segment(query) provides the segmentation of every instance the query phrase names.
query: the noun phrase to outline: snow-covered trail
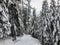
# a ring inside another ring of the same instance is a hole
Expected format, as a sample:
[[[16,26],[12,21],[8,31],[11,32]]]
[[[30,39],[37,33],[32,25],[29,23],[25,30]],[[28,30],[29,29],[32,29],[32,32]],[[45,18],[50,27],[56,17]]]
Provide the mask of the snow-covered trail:
[[[25,35],[22,37],[17,38],[17,40],[13,42],[11,39],[7,39],[3,41],[4,40],[0,40],[0,45],[41,45],[39,41],[38,40],[34,38],[29,35]]]

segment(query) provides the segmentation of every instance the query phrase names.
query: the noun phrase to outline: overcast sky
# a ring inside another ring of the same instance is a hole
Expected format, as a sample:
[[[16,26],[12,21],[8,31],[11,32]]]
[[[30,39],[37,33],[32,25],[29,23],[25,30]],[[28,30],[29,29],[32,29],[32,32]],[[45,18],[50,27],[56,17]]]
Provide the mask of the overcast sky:
[[[37,8],[35,9],[40,10],[42,6],[42,1],[44,0],[31,0],[31,6]]]
[[[31,0],[31,6],[36,8],[37,13],[39,13],[42,8],[42,4],[43,0]],[[50,3],[50,0],[47,1]],[[55,1],[56,1],[57,0],[55,0]]]

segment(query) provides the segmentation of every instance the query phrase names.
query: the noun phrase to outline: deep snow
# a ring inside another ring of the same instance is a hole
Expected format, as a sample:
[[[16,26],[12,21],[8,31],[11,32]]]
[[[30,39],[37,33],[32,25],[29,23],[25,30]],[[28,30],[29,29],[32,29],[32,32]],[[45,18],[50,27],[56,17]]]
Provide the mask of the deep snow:
[[[1,40],[0,41],[0,45],[41,45],[39,41],[38,40],[34,38],[29,35],[25,35],[22,37],[17,37],[17,40],[13,42],[11,39]]]

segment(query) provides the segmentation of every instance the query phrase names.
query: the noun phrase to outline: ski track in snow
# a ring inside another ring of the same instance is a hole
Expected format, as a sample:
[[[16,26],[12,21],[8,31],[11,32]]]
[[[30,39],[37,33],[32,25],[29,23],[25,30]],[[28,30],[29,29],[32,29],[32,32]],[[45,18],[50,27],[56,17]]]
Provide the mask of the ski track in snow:
[[[41,45],[39,41],[38,40],[34,38],[29,35],[25,35],[22,37],[18,37],[16,41],[13,42],[11,39],[1,40],[0,41],[0,45]]]

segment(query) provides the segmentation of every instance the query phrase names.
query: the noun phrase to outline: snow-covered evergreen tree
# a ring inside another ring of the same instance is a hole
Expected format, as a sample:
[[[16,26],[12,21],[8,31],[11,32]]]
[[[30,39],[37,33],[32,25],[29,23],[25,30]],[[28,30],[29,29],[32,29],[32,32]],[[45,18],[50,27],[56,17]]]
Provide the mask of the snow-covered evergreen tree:
[[[38,25],[37,27],[37,22],[36,11],[34,7],[33,12],[33,25],[32,36],[36,38],[38,38],[37,33]]]
[[[48,23],[49,19],[48,17],[50,16],[48,16],[49,8],[47,0],[44,0],[43,2],[41,15],[41,17],[40,15],[41,19],[40,23],[41,21],[41,26],[40,27],[42,31],[42,35],[41,33],[42,37],[42,45],[45,45],[43,44],[47,42],[43,40],[46,40],[43,38],[47,38],[48,35],[46,33],[46,28],[48,28],[47,25],[49,22]]]

